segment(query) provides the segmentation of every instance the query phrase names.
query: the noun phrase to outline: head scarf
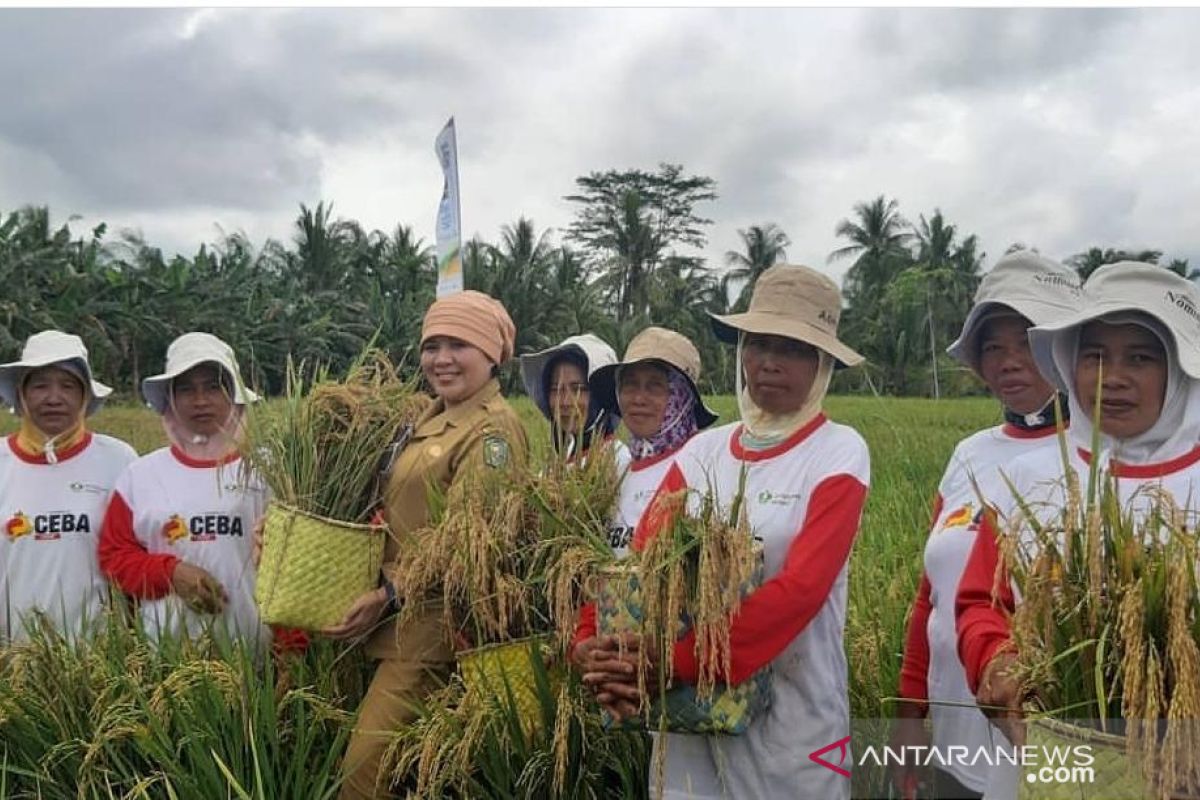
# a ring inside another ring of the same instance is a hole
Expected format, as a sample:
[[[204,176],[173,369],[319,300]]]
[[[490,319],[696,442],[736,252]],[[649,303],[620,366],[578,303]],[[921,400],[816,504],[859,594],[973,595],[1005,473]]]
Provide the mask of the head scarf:
[[[502,365],[512,357],[516,332],[514,323],[502,303],[488,295],[474,290],[468,290],[437,299],[428,309],[423,320],[421,343],[434,336],[447,336],[467,342],[480,350],[496,365]]]
[[[665,364],[659,364],[667,372],[669,393],[662,423],[657,432],[646,438],[632,436],[629,445],[634,460],[641,460],[676,450],[689,440],[699,429],[696,416],[697,397],[686,377],[675,368]],[[621,371],[625,366],[617,367],[616,379],[619,386]]]
[[[822,349],[816,348],[819,358],[818,368],[813,383],[803,404],[798,410],[784,414],[772,414],[762,409],[751,398],[744,376],[743,355],[746,333],[739,331],[736,364],[736,387],[739,409],[743,426],[741,437],[742,444],[750,449],[764,449],[783,441],[821,413],[824,399],[828,391],[835,363],[834,358]]]
[[[46,366],[62,370],[77,379],[83,390],[83,400],[78,416],[67,429],[54,436],[47,436],[33,421],[24,398],[26,380],[35,370],[31,369],[21,376],[18,386],[20,423],[16,436],[16,442],[21,451],[32,455],[39,454],[44,456],[48,464],[57,464],[58,454],[71,448],[83,441],[87,433],[86,422],[91,395],[90,381],[86,380],[82,370],[72,361],[61,361]]]
[[[174,378],[168,386],[167,397],[168,403],[161,417],[163,428],[170,443],[189,458],[199,461],[222,462],[237,451],[243,431],[244,407],[231,401],[230,413],[217,432],[211,436],[190,431],[176,412]],[[221,384],[228,397],[233,398],[229,375],[220,367]]]
[[[547,415],[550,423],[552,444],[556,452],[569,458],[587,452],[591,445],[593,438],[598,435],[602,439],[612,435],[620,419],[607,411],[598,401],[595,393],[589,391],[589,402],[582,430],[561,431],[552,411]],[[585,384],[589,365],[586,355],[577,350],[565,350],[547,362],[541,376],[543,397],[550,398],[550,384],[556,366],[565,361],[578,367],[585,376]]]
[[[1100,432],[1098,457],[1105,461],[1112,459],[1131,465],[1165,462],[1190,452],[1200,441],[1200,381],[1191,378],[1181,369],[1174,338],[1162,322],[1147,314],[1133,311],[1108,314],[1091,321],[1117,325],[1131,323],[1142,326],[1154,334],[1163,344],[1167,358],[1167,379],[1162,408],[1157,420],[1147,431],[1126,439],[1116,439]],[[1071,425],[1068,430],[1072,443],[1090,452],[1095,428],[1090,415],[1093,409],[1082,409],[1074,384],[1074,378],[1082,324],[1053,332],[1051,351],[1059,384],[1069,387]]]

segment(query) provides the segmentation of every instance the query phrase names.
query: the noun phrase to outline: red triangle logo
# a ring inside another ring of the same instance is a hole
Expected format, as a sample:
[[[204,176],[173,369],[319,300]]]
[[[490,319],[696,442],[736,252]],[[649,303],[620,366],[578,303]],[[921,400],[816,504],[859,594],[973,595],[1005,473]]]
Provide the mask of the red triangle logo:
[[[847,778],[851,778],[851,773],[840,765],[845,762],[848,755],[848,747],[851,737],[847,736],[809,754],[809,759]],[[821,757],[837,749],[841,753],[836,764]]]

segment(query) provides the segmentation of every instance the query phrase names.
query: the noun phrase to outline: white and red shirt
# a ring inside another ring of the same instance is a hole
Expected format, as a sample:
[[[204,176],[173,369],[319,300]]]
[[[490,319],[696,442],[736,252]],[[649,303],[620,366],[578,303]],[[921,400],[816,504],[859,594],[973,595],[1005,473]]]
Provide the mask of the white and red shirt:
[[[929,701],[933,745],[940,748],[965,744],[974,752],[995,747],[998,732],[974,706],[975,699],[958,656],[954,608],[959,582],[975,539],[982,508],[980,499],[992,506],[1012,497],[1003,477],[1012,461],[1045,448],[1059,452],[1055,426],[1027,431],[1008,423],[972,434],[957,444],[938,488],[932,524],[924,552],[924,569],[908,627],[900,683],[900,696],[910,700]],[[956,760],[943,768],[970,789],[982,793],[987,785],[988,766],[982,762],[974,766]]]
[[[0,445],[0,519],[4,525],[0,538],[0,643],[26,638],[22,619],[35,609],[43,612],[66,634],[79,635],[85,624],[99,619],[107,589],[97,563],[96,546],[106,504],[117,477],[138,455],[128,444],[112,437],[88,432],[80,443],[57,454],[57,463],[49,464],[43,454],[31,455],[19,449],[14,435]]]
[[[764,583],[744,600],[733,620],[731,635],[732,672],[724,678],[737,685],[768,664],[772,665],[772,704],[741,736],[701,736],[668,735],[664,797],[796,798],[849,798],[850,780],[809,759],[810,754],[847,737],[850,732],[847,666],[843,642],[847,600],[847,566],[869,485],[869,453],[857,431],[819,416],[781,443],[765,450],[748,450],[741,445],[738,422],[697,435],[680,452],[658,491],[664,495],[688,488],[690,509],[696,512],[705,494],[711,491],[719,510],[727,512],[737,495],[742,471],[746,472],[744,501],[752,533],[762,540],[765,564]],[[675,645],[673,665],[674,680],[694,683],[698,677],[694,635],[688,634]],[[636,549],[668,521],[654,504],[639,523],[632,546]]]
[[[176,448],[162,448],[137,460],[119,477],[104,522],[99,551],[101,569],[121,590],[140,600],[140,613],[147,632],[156,639],[164,632],[195,637],[212,625],[231,637],[269,643],[269,633],[260,621],[254,598],[255,569],[251,559],[253,526],[264,513],[269,499],[268,491],[257,475],[247,474],[242,461],[235,454],[223,462],[197,461]],[[218,616],[194,613],[171,591],[171,576],[179,560],[203,568],[221,583],[229,598],[224,612]]]
[[[1012,647],[1009,620],[1018,600],[1011,582],[1002,578],[996,583],[996,571],[1000,561],[996,530],[991,520],[985,516],[961,579],[956,601],[958,649],[971,691],[976,690],[985,667],[998,652]],[[1129,466],[1113,461],[1103,466],[1114,480],[1116,495],[1136,524],[1149,518],[1156,505],[1155,493],[1164,490],[1174,498],[1189,529],[1194,529],[1200,516],[1200,450],[1200,446],[1179,457],[1165,462]],[[1013,463],[1012,482],[1029,509],[1045,523],[1060,514],[1067,501],[1062,455],[1057,450],[1039,451]],[[1092,454],[1072,446],[1068,454],[1069,464],[1086,492]],[[1030,526],[1024,525],[1019,534],[1018,547],[1031,556],[1036,546]],[[994,585],[999,587],[994,599],[992,590]]]

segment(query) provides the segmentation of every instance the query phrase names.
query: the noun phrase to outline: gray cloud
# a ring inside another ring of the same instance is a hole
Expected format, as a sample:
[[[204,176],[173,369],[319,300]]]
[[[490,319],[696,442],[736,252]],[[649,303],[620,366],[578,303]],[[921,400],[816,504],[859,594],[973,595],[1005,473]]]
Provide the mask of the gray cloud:
[[[1192,10],[614,9],[174,10],[0,11],[0,68],[12,90],[0,119],[0,210],[28,202],[49,203],[55,213],[142,227],[150,241],[187,251],[214,235],[214,223],[261,238],[286,235],[299,203],[334,200],[338,213],[387,229],[402,220],[429,240],[440,178],[432,152],[432,137],[451,113],[459,119],[466,230],[491,238],[522,213],[559,230],[570,222],[573,179],[589,171],[673,163],[717,179],[720,199],[703,212],[715,219],[707,253],[715,266],[747,225],[776,221],[792,236],[791,258],[819,266],[834,247],[833,227],[858,202],[882,193],[896,197],[910,219],[940,206],[961,231],[978,233],[993,259],[1016,239],[1061,257],[1093,245],[1160,246],[1179,256],[1200,252],[1187,212],[1200,201],[1195,142],[1200,133],[1200,54],[1192,47],[1200,17]]]

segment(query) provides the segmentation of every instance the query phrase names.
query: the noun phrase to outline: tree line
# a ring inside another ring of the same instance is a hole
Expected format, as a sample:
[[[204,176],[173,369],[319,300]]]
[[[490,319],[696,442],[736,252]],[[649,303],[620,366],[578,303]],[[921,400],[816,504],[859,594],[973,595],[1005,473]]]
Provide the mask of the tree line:
[[[15,357],[28,334],[51,327],[78,333],[88,344],[96,371],[128,397],[134,397],[141,378],[160,369],[169,340],[190,329],[214,332],[235,347],[251,382],[270,394],[283,390],[287,360],[343,368],[372,340],[395,359],[414,367],[422,315],[434,296],[437,264],[433,248],[403,223],[389,231],[367,230],[356,221],[334,216],[332,204],[301,205],[290,239],[254,245],[244,233],[220,233],[190,256],[166,254],[133,231],[110,234],[105,223],[80,236],[67,223],[54,227],[48,207],[25,207],[0,215],[0,358]],[[738,231],[740,243],[715,266],[696,254],[708,244],[703,207],[718,196],[713,178],[686,174],[680,165],[662,164],[655,170],[612,170],[580,176],[568,196],[575,218],[559,238],[523,216],[503,227],[496,242],[473,238],[462,249],[466,285],[500,298],[517,324],[517,353],[541,349],[577,332],[592,331],[622,350],[634,334],[650,323],[677,329],[695,341],[704,362],[703,390],[718,393],[733,391],[733,354],[713,338],[707,314],[745,310],[755,278],[771,265],[786,260],[790,238],[777,224],[767,222]],[[941,352],[962,325],[986,258],[975,235],[962,233],[937,210],[911,224],[900,214],[897,201],[881,196],[857,205],[835,230],[844,243],[829,259],[851,261],[844,282],[843,337],[871,360],[868,369],[839,376],[836,389],[900,394],[954,394],[977,389]],[[1160,250],[1134,253],[1095,246],[1067,260],[1084,276],[1099,265],[1130,257],[1160,263]],[[1163,265],[1192,278],[1187,262],[1176,259]],[[502,376],[510,391],[520,383],[512,366]]]

